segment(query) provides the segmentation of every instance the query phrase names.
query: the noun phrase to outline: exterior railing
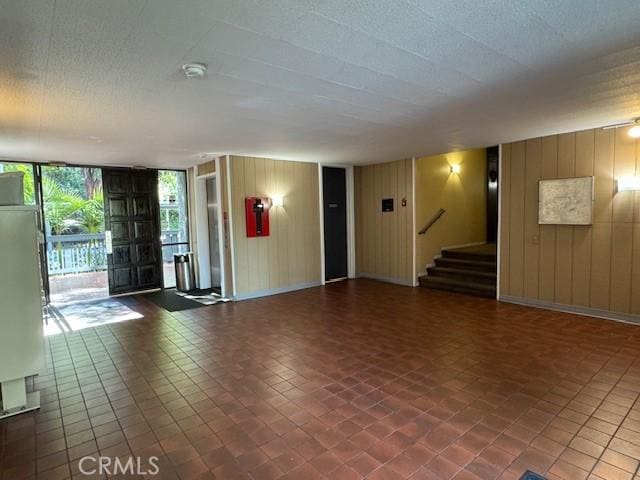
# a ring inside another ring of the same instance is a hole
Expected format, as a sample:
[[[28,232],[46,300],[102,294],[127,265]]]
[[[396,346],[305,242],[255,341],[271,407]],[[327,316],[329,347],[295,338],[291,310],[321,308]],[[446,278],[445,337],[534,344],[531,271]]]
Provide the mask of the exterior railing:
[[[106,270],[107,264],[104,233],[94,234],[54,235],[47,237],[47,249],[48,271],[50,276],[66,274]]]
[[[97,234],[86,234],[52,235],[47,236],[47,251],[48,271],[50,276],[98,271],[103,271],[107,269],[107,259],[104,233]],[[177,243],[179,239],[179,231],[163,231],[163,243]],[[179,246],[162,248],[163,262],[172,261],[173,253],[179,252]]]

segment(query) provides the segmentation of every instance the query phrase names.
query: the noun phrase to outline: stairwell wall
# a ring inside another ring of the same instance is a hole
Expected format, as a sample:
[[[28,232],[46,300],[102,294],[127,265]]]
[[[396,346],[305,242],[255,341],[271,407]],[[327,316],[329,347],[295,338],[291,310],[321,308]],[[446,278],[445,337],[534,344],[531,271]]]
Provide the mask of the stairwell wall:
[[[433,258],[440,253],[442,247],[463,245],[486,242],[486,149],[467,150],[419,158],[416,162],[416,228],[418,232],[441,207],[447,211],[423,236],[416,233],[416,270],[420,276],[425,273],[425,267],[433,262]],[[452,165],[460,165],[460,172],[456,174],[451,172]]]

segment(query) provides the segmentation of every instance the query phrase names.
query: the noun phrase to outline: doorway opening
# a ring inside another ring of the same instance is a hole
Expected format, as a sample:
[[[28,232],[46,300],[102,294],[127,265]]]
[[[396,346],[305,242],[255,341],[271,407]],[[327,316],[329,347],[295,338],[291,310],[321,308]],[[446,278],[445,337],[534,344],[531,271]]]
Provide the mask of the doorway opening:
[[[40,179],[46,248],[46,274],[48,278],[48,291],[50,304],[60,305],[97,300],[109,297],[106,251],[103,190],[101,169],[97,168],[62,166],[41,166]]]
[[[198,292],[202,294],[215,295],[225,298],[233,296],[232,275],[230,264],[231,255],[227,221],[228,215],[226,165],[219,159],[215,159],[215,167],[213,172],[197,175],[193,179],[194,193],[194,230],[196,249],[195,254],[198,265]]]
[[[180,254],[189,252],[188,207],[187,184],[185,171],[161,170],[158,173],[158,185],[160,213],[163,273],[163,287],[167,289],[176,287],[176,283],[174,259],[174,254]]]

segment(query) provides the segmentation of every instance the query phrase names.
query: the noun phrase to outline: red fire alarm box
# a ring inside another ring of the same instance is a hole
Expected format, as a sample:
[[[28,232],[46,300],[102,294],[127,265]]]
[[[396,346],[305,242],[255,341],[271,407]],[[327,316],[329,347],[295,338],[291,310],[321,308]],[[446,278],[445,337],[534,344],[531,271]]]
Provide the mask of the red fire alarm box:
[[[247,237],[260,237],[269,236],[269,198],[251,197],[247,197],[245,201],[246,225]]]

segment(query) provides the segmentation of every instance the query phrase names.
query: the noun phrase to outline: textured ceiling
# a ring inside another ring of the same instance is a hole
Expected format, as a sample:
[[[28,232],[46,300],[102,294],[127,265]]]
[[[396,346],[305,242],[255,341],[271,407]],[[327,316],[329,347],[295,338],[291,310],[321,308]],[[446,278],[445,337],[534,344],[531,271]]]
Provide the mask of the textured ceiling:
[[[613,123],[640,115],[640,2],[636,0],[454,0],[0,0],[0,157],[49,161],[182,167],[196,163],[201,152],[242,154],[335,163],[365,163],[474,147]],[[206,79],[189,81],[180,74],[181,64],[197,60],[210,65]]]

